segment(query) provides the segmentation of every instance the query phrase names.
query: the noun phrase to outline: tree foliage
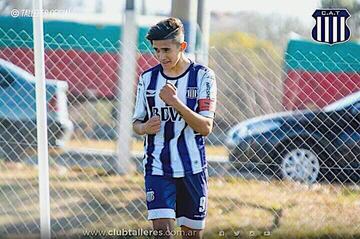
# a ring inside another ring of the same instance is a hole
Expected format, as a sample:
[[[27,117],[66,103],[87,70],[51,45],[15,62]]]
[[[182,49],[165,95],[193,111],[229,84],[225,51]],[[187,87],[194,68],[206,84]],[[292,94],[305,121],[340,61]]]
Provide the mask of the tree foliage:
[[[210,40],[209,61],[209,65],[216,72],[219,92],[218,99],[217,122],[226,122],[231,125],[235,124],[242,120],[272,112],[282,110],[281,102],[282,92],[281,94],[282,84],[281,74],[282,70],[282,57],[283,53],[280,47],[273,44],[269,41],[259,39],[254,35],[241,32],[217,32],[211,34]]]

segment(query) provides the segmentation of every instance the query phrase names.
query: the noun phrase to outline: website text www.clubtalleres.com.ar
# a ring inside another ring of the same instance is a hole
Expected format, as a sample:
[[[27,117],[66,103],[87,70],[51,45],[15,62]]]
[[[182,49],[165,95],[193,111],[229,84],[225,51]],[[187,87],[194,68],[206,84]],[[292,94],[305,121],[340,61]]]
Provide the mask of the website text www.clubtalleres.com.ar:
[[[192,236],[193,232],[191,231],[186,231],[188,232],[177,230],[172,231],[170,230],[159,230],[145,229],[139,228],[137,229],[120,229],[98,230],[87,230],[83,231],[83,236],[88,237],[100,236],[101,237],[115,237],[122,236],[137,237],[141,237],[146,236],[144,237],[153,236],[184,236],[186,233],[186,236]]]

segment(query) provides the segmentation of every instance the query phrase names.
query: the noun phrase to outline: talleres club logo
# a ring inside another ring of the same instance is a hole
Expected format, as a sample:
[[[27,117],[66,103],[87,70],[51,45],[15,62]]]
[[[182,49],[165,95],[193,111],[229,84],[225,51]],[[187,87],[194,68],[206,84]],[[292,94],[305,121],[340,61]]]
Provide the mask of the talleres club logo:
[[[312,31],[312,38],[316,41],[323,43],[329,44],[331,45],[337,43],[345,42],[349,40],[351,34],[350,29],[347,25],[347,19],[351,16],[347,9],[318,9],[313,13],[312,17],[315,18],[316,23]]]

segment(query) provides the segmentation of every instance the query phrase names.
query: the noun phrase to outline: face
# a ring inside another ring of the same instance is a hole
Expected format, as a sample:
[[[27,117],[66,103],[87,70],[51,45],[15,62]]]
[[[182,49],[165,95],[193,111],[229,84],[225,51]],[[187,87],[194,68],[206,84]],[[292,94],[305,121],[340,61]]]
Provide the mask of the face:
[[[174,41],[174,40],[170,39],[168,40],[154,40],[152,44],[153,47],[155,51],[155,55],[164,69],[168,70],[174,68],[177,64],[180,59],[182,54],[186,48],[186,42],[180,43]]]

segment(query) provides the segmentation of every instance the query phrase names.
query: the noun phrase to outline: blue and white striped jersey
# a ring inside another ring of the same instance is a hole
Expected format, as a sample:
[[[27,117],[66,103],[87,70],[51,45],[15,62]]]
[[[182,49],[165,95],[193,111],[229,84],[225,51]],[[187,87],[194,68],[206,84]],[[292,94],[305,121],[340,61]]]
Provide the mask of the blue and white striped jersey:
[[[159,96],[160,91],[168,81],[176,86],[178,98],[191,109],[206,117],[214,118],[217,90],[215,76],[212,70],[199,64],[191,63],[188,69],[181,75],[177,77],[169,77],[164,74],[160,64],[146,71],[140,76],[137,91],[135,110],[133,117],[133,122],[137,120],[145,122],[154,115],[160,116],[161,122],[160,131],[154,135],[146,135],[145,142],[145,153],[143,162],[145,175],[164,175],[174,177],[182,177],[186,174],[195,174],[201,172],[207,165],[205,153],[205,140],[203,136],[193,130],[185,121],[175,109],[165,104]]]

